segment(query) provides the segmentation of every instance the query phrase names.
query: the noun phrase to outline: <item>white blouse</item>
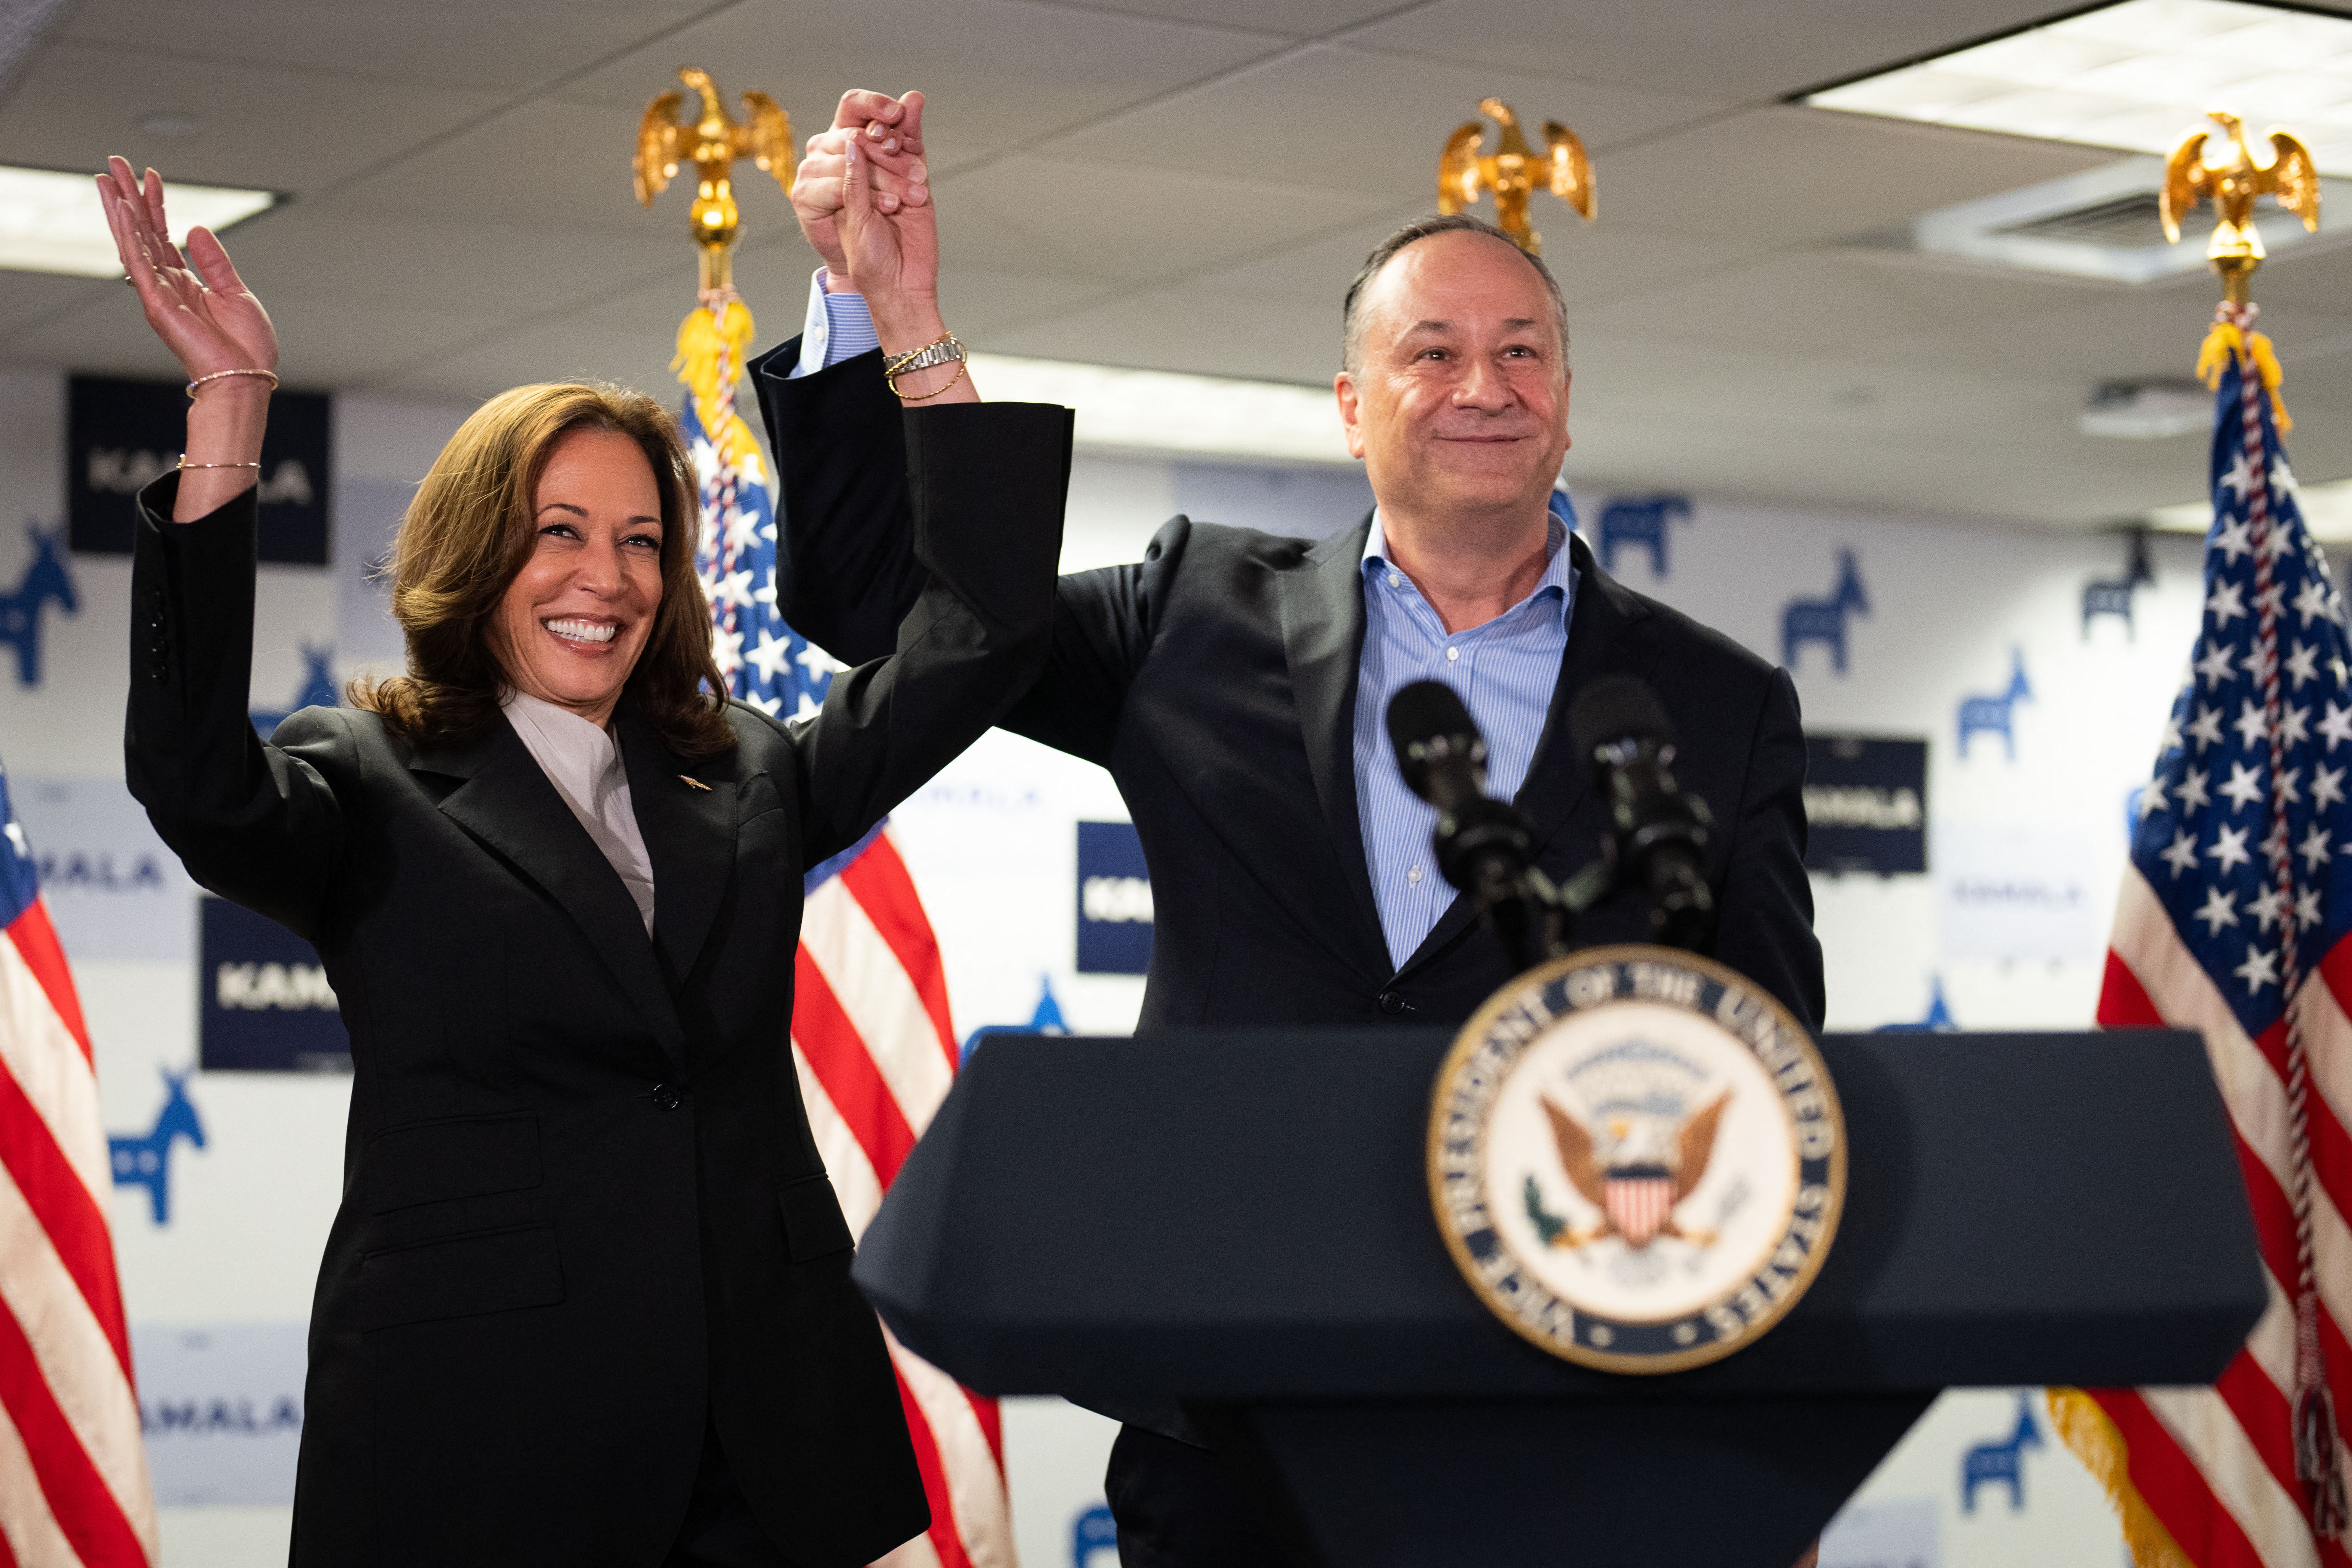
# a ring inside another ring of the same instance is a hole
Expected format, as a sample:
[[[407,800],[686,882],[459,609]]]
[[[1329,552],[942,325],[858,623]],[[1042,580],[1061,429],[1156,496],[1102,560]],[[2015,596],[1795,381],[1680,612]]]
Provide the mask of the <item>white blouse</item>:
[[[631,795],[616,740],[602,727],[563,708],[510,689],[501,694],[500,704],[513,728],[571,810],[618,874],[636,905],[650,937],[655,921],[655,889],[649,858],[633,808]]]

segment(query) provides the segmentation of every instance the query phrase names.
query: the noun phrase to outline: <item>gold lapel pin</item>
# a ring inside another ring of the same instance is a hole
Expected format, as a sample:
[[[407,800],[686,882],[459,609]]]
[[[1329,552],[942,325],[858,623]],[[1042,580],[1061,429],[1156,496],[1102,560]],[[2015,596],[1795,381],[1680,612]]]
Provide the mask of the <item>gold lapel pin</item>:
[[[711,786],[688,775],[680,773],[679,777],[682,782],[696,790],[707,793],[710,792]]]

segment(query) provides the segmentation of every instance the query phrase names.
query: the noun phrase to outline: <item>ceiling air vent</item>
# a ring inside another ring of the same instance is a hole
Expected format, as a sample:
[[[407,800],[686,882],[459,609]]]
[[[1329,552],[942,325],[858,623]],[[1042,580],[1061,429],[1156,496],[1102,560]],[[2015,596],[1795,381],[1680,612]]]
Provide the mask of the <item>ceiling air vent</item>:
[[[2158,195],[2152,191],[2109,199],[1993,230],[1994,234],[2095,246],[2138,248],[2165,245]]]
[[[2153,157],[2141,157],[1926,214],[1903,229],[1879,235],[1865,243],[1956,258],[2007,268],[2137,283],[2153,281],[2199,270],[2205,267],[2206,240],[2214,220],[2208,205],[2185,222],[2179,244],[2166,243],[2158,203],[2164,162]],[[2273,256],[2337,238],[2352,227],[2352,181],[2323,180],[2322,227],[2319,235],[2306,235],[2298,220],[2264,201],[2257,210],[2257,226]]]

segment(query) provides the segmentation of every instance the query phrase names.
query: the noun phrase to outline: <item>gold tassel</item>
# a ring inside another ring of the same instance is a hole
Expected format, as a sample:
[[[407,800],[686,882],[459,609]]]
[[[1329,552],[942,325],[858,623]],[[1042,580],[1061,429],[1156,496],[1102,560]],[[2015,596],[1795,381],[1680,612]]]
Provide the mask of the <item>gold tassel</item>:
[[[741,374],[745,353],[756,332],[751,311],[737,300],[725,304],[723,323],[708,306],[696,308],[681,323],[670,368],[693,396],[702,426],[721,462],[756,461],[757,443],[734,405],[732,391]]]
[[[2294,427],[2279,390],[2284,374],[2269,338],[2261,332],[2242,333],[2233,323],[2217,320],[2210,327],[2200,347],[2196,371],[2199,380],[2210,390],[2217,390],[2229,362],[2234,359],[2244,368],[2257,374],[2270,395],[2275,425],[2281,436],[2290,433]]]
[[[2137,1568],[2196,1568],[2151,1511],[2128,1477],[2128,1449],[2120,1432],[2091,1396],[2080,1388],[2051,1387],[2045,1393],[2053,1427],[2106,1491],[2119,1516],[2125,1540]]]

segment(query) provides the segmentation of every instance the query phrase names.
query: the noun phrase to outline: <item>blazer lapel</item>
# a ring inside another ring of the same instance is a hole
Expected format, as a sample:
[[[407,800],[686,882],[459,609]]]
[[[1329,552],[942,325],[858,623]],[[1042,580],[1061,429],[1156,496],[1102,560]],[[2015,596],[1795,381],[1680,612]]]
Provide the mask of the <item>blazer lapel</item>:
[[[1601,571],[1581,537],[1571,533],[1567,543],[1578,577],[1567,643],[1540,739],[1515,803],[1531,822],[1538,854],[1548,846],[1592,785],[1592,771],[1584,759],[1573,756],[1566,713],[1574,693],[1601,677],[1621,673],[1646,679],[1656,657],[1633,629],[1652,613],[1641,599]],[[1401,977],[1440,954],[1479,918],[1475,900],[1457,896],[1425,940],[1398,973]]]
[[[625,703],[617,722],[635,814],[651,861],[656,894],[655,943],[672,990],[683,986],[694,968],[729,882],[735,858],[738,785],[723,778],[704,779],[667,748],[653,727]]]
[[[1371,522],[1369,513],[1364,522],[1312,548],[1299,569],[1281,574],[1279,590],[1285,647],[1309,770],[1336,859],[1351,894],[1355,931],[1348,942],[1349,956],[1378,955],[1366,972],[1378,974],[1387,969],[1386,949],[1365,858],[1353,766],[1353,708],[1366,623],[1360,563]]]
[[[535,884],[573,921],[672,1059],[683,1066],[686,1046],[678,1016],[634,900],[598,847],[583,829],[502,714],[481,739],[460,748],[423,748],[411,759],[411,769],[460,778],[466,781],[440,801],[439,809]]]

